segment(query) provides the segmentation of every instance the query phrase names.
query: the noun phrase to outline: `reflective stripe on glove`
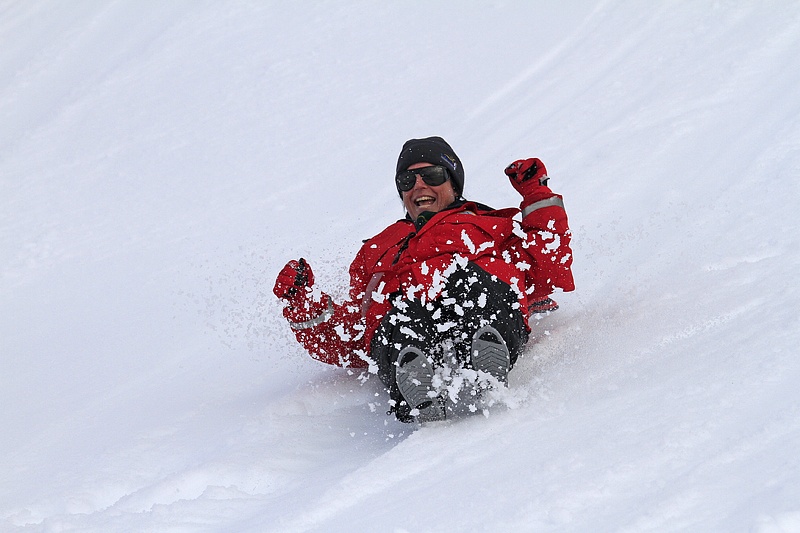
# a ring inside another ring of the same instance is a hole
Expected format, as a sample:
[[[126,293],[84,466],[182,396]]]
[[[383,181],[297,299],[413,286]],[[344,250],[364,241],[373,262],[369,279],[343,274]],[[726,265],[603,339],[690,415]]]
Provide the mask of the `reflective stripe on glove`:
[[[334,312],[334,308],[332,300],[328,295],[322,293],[320,301],[305,299],[298,301],[287,306],[283,309],[283,314],[292,329],[299,330],[310,329],[326,321]]]

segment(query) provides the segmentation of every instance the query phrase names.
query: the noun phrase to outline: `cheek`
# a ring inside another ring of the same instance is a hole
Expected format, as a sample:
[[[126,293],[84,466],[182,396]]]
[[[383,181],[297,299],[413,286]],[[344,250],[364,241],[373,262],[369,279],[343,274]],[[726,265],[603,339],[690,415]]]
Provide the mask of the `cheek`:
[[[454,192],[451,188],[451,190],[445,191],[440,192],[437,196],[438,196],[439,203],[443,208],[455,201],[456,197]]]

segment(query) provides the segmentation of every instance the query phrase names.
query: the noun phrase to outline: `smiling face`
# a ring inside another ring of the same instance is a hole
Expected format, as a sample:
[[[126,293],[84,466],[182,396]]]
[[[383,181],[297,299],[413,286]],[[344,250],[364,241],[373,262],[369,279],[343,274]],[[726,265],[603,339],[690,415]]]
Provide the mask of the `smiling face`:
[[[451,180],[447,180],[443,184],[436,186],[427,185],[418,175],[414,187],[410,190],[402,193],[403,205],[411,217],[414,221],[421,213],[426,211],[433,212],[439,212],[457,199],[452,184]],[[435,166],[430,163],[422,162],[409,165],[408,170],[412,170],[431,166]]]

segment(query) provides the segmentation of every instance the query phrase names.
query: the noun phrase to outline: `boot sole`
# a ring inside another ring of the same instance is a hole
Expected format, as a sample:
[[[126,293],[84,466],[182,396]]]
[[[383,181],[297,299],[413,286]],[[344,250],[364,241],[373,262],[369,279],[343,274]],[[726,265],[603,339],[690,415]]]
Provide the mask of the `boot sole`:
[[[508,374],[510,369],[510,354],[506,345],[498,331],[493,326],[484,326],[474,334],[472,344],[472,365],[475,370],[485,372],[491,375],[502,383],[507,383]],[[479,338],[487,333],[494,337],[494,341],[486,340]]]
[[[420,421],[431,421],[444,419],[446,415],[443,403],[438,396],[430,397],[429,392],[434,391],[433,384],[434,370],[432,365],[421,351],[414,347],[405,347],[397,357],[396,383],[401,394],[407,403],[420,414],[415,417]]]

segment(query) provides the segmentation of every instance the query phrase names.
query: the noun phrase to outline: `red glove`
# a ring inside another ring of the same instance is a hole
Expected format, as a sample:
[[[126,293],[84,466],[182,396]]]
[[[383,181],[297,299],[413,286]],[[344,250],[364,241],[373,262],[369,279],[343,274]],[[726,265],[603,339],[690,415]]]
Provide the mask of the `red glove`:
[[[531,159],[518,160],[512,163],[505,169],[505,173],[509,178],[513,187],[523,196],[527,196],[534,193],[539,188],[547,185],[548,178],[545,166],[539,158],[529,158]]]
[[[274,294],[279,298],[289,300],[294,300],[300,295],[304,295],[313,284],[314,280],[313,272],[304,258],[297,260],[291,260],[285,265],[278,275],[273,290]]]
[[[314,276],[311,268],[305,260],[302,258],[298,260],[290,260],[278,274],[273,291],[276,296],[287,301],[282,313],[294,329],[304,329],[309,328],[326,319],[333,312],[331,298],[323,293],[314,294],[311,288],[314,282]]]
[[[283,315],[290,323],[293,329],[305,329],[311,327],[320,323],[327,319],[333,311],[333,305],[330,297],[323,293],[320,299],[316,300],[312,298],[299,297],[294,300],[290,300],[283,310]]]

